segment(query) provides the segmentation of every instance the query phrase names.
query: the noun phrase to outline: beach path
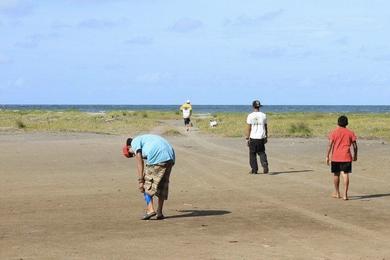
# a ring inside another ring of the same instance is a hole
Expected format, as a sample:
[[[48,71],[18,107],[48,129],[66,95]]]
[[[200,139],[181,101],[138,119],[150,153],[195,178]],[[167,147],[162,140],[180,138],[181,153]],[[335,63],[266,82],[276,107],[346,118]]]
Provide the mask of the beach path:
[[[166,220],[139,221],[145,207],[142,195],[138,192],[134,160],[125,159],[121,154],[121,148],[126,136],[86,134],[52,134],[42,133],[0,134],[0,259],[256,259],[390,259],[390,178],[388,174],[390,146],[377,140],[359,140],[359,160],[354,165],[351,181],[349,201],[331,198],[332,188],[332,179],[325,161],[326,139],[270,138],[267,149],[270,166],[270,174],[249,175],[248,154],[244,138],[226,138],[200,134],[196,127],[186,134],[181,120],[163,121],[152,133],[164,134],[167,128],[177,130],[178,134],[165,136],[175,147],[177,162],[172,171],[169,199],[165,206]]]

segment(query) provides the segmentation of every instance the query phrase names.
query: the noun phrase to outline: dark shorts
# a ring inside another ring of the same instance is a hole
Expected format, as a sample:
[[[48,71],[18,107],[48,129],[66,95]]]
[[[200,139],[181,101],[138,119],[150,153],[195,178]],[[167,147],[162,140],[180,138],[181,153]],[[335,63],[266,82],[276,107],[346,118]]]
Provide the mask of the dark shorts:
[[[184,118],[184,123],[185,125],[189,125],[191,121],[190,118]]]
[[[334,173],[338,173],[342,172],[347,173],[351,173],[352,171],[352,163],[350,162],[333,162],[332,160],[331,165],[331,172]]]

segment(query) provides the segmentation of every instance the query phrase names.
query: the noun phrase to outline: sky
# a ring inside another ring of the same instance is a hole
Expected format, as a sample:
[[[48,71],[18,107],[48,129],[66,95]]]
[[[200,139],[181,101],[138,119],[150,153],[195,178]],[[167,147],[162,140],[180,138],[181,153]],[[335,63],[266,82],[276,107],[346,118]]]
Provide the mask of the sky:
[[[305,0],[242,0],[238,1],[222,0],[60,0],[0,0],[0,104],[180,104],[190,99],[193,104],[215,104],[246,105],[258,98],[264,105],[390,105],[390,1],[380,0]]]

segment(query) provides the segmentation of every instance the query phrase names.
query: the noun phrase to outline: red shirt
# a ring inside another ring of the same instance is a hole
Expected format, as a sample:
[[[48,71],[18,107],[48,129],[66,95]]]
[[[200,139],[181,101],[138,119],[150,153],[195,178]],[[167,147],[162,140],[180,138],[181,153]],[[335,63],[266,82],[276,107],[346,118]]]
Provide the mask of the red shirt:
[[[330,133],[329,138],[329,140],[333,142],[333,147],[332,160],[330,161],[339,162],[352,162],[352,157],[350,149],[352,143],[356,141],[356,137],[353,131],[343,127],[338,127]]]

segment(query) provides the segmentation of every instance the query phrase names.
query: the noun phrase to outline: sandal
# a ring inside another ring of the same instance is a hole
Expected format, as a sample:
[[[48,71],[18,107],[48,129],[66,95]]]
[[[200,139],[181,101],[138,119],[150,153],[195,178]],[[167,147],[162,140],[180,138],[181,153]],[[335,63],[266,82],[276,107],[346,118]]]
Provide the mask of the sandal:
[[[165,216],[161,214],[162,215],[157,215],[156,219],[159,220],[161,220],[165,218]]]
[[[150,212],[152,213],[147,213],[140,219],[143,220],[149,220],[149,219],[157,214],[156,212]]]

